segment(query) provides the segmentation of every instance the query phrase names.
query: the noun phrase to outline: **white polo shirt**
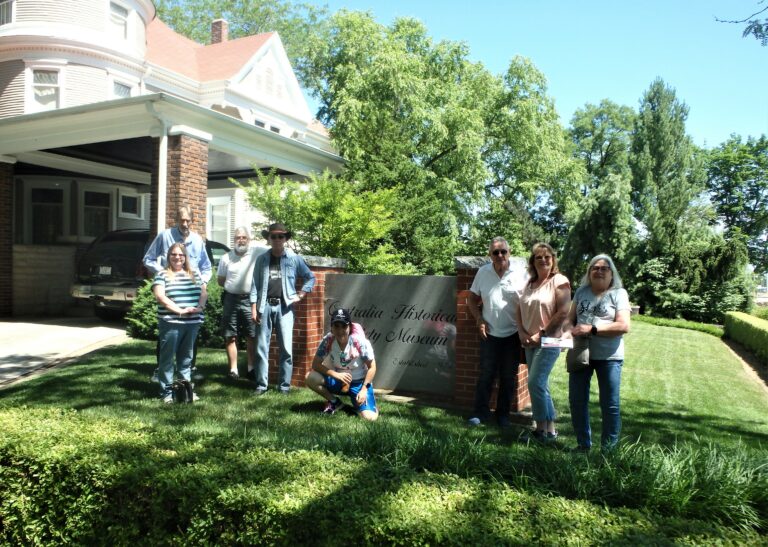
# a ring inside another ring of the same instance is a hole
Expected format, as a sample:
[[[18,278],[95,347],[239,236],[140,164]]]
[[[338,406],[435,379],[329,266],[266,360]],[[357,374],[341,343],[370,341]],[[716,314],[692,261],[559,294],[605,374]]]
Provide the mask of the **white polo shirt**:
[[[482,299],[482,316],[489,326],[488,334],[498,338],[510,336],[517,332],[516,311],[520,295],[528,278],[527,266],[524,260],[511,257],[509,269],[500,277],[495,271],[491,262],[479,268],[471,286],[470,291]]]

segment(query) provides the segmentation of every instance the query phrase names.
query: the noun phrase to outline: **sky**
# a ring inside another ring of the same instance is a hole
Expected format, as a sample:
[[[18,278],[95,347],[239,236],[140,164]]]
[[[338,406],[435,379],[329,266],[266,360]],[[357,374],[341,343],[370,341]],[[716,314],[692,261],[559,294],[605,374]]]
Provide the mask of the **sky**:
[[[768,49],[753,38],[742,38],[744,24],[719,23],[715,19],[744,19],[765,6],[758,0],[550,0],[546,2],[534,0],[303,0],[309,3],[327,7],[331,14],[341,9],[371,12],[378,22],[388,26],[396,17],[413,17],[423,22],[433,40],[463,41],[468,45],[470,60],[481,62],[493,73],[502,75],[515,55],[527,57],[547,78],[549,95],[553,98],[563,124],[568,126],[575,110],[588,103],[597,104],[604,98],[636,109],[643,94],[657,77],[676,90],[677,98],[689,105],[687,131],[697,145],[713,149],[734,133],[744,137],[768,134]]]

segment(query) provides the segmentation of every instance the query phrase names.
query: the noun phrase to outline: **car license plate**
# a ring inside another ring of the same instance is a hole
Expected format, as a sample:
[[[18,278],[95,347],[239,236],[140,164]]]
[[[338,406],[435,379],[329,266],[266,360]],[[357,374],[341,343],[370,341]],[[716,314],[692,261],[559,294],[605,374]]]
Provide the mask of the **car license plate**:
[[[111,266],[99,266],[99,275],[111,275]]]

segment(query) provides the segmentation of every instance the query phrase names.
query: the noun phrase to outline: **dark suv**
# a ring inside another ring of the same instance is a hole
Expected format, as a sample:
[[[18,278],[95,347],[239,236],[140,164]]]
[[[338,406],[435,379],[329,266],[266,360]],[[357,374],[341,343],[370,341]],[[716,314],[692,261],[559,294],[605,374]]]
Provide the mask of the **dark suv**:
[[[142,260],[149,243],[149,230],[128,229],[109,232],[94,240],[79,260],[76,271],[77,278],[71,289],[71,294],[74,298],[92,301],[95,315],[103,319],[113,319],[122,316],[130,309],[139,289],[148,275]],[[214,275],[221,256],[230,250],[227,246],[213,241],[206,241],[206,250],[213,266]]]

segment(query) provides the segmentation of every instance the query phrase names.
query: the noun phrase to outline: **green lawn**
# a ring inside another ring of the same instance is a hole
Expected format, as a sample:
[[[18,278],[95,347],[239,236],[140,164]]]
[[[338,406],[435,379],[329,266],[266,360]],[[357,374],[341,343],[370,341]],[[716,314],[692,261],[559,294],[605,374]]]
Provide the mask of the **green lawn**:
[[[305,388],[285,397],[274,393],[254,399],[249,383],[227,379],[224,351],[202,350],[199,362],[206,379],[198,385],[202,400],[196,405],[162,405],[148,380],[154,362],[154,344],[137,342],[99,352],[78,363],[0,391],[0,542],[7,544],[90,543],[191,544],[318,543],[488,544],[760,544],[768,528],[768,399],[719,339],[706,334],[636,322],[628,338],[622,392],[625,443],[616,454],[582,456],[567,451],[573,444],[567,406],[567,375],[561,362],[551,376],[563,441],[556,447],[529,446],[517,440],[522,429],[465,428],[465,413],[382,401],[380,421],[370,424],[348,415],[320,416],[321,401]],[[600,416],[594,393],[594,417]]]

